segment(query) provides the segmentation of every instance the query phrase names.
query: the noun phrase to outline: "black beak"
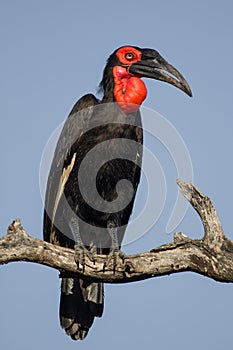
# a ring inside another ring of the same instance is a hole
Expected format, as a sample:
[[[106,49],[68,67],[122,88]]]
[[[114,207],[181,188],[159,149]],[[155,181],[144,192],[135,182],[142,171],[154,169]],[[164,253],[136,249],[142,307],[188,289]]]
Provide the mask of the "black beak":
[[[140,75],[141,77],[145,77],[163,81],[171,84],[183,91],[191,97],[192,97],[192,93],[190,88],[187,82],[178,70],[176,69],[163,58],[156,50],[148,49],[141,49],[142,55],[141,60],[133,64],[129,68],[129,72],[132,74]]]

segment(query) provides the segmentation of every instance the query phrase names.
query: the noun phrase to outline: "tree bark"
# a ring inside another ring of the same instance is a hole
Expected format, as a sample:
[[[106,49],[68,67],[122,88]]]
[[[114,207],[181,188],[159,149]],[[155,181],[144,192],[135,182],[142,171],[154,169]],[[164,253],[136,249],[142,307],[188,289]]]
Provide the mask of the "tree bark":
[[[85,264],[76,264],[74,257],[74,250],[53,245],[44,241],[30,237],[22,227],[19,219],[15,220],[9,227],[6,235],[0,239],[0,264],[5,264],[16,261],[25,261],[37,263],[52,267],[62,272],[62,274],[70,273],[94,280],[110,283],[126,283],[169,274],[177,273],[183,271],[192,271],[221,282],[233,282],[233,241],[229,240],[224,234],[220,221],[210,199],[206,196],[195,186],[191,183],[185,183],[178,179],[177,182],[180,190],[199,215],[204,227],[204,238],[197,240],[192,240],[182,233],[175,233],[173,242],[153,249],[148,252],[127,256],[119,254],[116,262],[111,258],[106,266],[106,255],[96,255],[92,257],[85,253]]]

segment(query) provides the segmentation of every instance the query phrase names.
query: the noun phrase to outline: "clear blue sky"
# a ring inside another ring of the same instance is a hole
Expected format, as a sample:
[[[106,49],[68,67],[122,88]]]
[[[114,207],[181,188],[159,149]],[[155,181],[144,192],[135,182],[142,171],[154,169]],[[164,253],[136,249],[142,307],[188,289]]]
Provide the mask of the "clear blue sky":
[[[96,92],[107,57],[117,47],[126,44],[155,48],[184,74],[192,89],[194,97],[191,99],[172,87],[155,81],[145,81],[150,92],[144,105],[156,110],[172,122],[185,141],[192,159],[195,182],[201,190],[212,198],[221,219],[226,234],[232,239],[232,181],[233,169],[232,154],[233,140],[232,136],[233,26],[233,1],[149,0],[141,1],[82,1],[68,0],[31,1],[1,0],[0,5],[1,78],[0,83],[1,117],[1,217],[0,224],[2,236],[14,218],[20,217],[23,225],[30,235],[41,238],[42,216],[42,203],[39,186],[39,166],[44,147],[51,133],[65,118],[76,100],[87,92]],[[186,273],[125,285],[106,285],[105,311],[102,319],[97,319],[86,340],[78,343],[71,341],[59,327],[58,318],[59,281],[55,270],[27,263],[15,263],[0,268],[0,301],[1,305],[0,322],[0,348],[5,350],[74,349],[109,349],[130,348],[138,350],[143,348],[170,349],[230,349],[232,345],[233,286],[219,283],[192,273]],[[173,236],[164,233],[167,220],[172,207],[169,195],[177,192],[175,180],[177,175],[169,159],[169,155],[158,146],[158,155],[164,167],[168,185],[168,197],[163,214],[155,227],[142,238],[124,248],[125,252],[130,253],[148,250],[161,243],[171,241]],[[181,231],[192,237],[201,237],[203,230],[199,219],[191,207],[176,231]]]

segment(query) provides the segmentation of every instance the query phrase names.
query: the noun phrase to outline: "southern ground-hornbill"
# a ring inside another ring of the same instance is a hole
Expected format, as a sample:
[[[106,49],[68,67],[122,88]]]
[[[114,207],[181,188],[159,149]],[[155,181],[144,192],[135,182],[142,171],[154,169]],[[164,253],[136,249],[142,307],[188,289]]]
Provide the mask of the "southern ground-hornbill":
[[[57,144],[48,180],[44,216],[44,239],[54,244],[76,249],[78,256],[82,258],[82,252],[87,251],[93,256],[94,252],[114,255],[120,247],[133,207],[135,196],[140,178],[140,168],[142,156],[142,145],[143,139],[140,113],[139,108],[147,94],[146,87],[141,77],[151,78],[167,82],[177,87],[191,96],[191,91],[183,76],[156,51],[152,49],[143,49],[132,46],[124,46],[114,51],[108,59],[100,86],[103,92],[103,97],[101,101],[91,94],[85,95],[76,103],[70,113],[64,126]],[[61,272],[62,277],[60,307],[60,321],[61,325],[72,339],[84,339],[96,316],[100,317],[103,312],[103,284],[77,278]],[[118,183],[124,179],[131,183],[131,193],[129,196],[124,187],[119,187]],[[108,205],[116,202],[118,206],[109,209]],[[88,201],[82,192],[90,193]],[[98,169],[96,176],[93,181],[92,174]],[[94,185],[97,190],[98,196],[93,192]],[[94,148],[96,153],[89,157]],[[86,156],[89,160],[85,163]]]

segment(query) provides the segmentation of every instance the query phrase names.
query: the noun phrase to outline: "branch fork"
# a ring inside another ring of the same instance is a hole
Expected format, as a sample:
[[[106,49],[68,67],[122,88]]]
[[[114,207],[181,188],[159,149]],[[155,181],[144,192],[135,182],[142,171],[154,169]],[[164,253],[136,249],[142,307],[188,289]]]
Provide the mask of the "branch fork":
[[[215,280],[223,282],[233,282],[233,241],[229,240],[224,234],[221,223],[214,207],[209,197],[205,196],[196,186],[191,183],[185,183],[178,179],[177,183],[181,192],[190,203],[199,215],[204,227],[204,235],[202,239],[198,240],[193,240],[182,233],[175,233],[173,242],[153,249],[148,252],[129,256],[119,257],[115,263],[113,260],[103,269],[106,257],[105,255],[96,255],[94,261],[87,253],[85,256],[85,270],[80,262],[77,267],[74,257],[74,250],[62,247],[56,246],[47,242],[31,237],[26,233],[21,224],[19,219],[15,220],[9,227],[6,235],[0,239],[0,264],[6,264],[15,261],[25,261],[37,263],[49,266],[65,273],[70,273],[97,281],[112,283],[124,283],[186,271],[192,271],[209,277]]]

